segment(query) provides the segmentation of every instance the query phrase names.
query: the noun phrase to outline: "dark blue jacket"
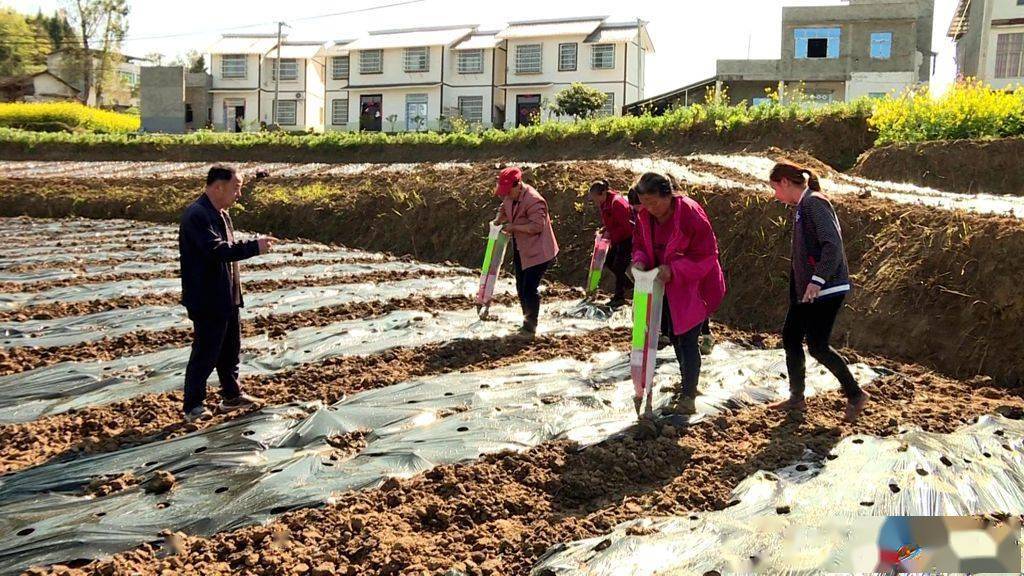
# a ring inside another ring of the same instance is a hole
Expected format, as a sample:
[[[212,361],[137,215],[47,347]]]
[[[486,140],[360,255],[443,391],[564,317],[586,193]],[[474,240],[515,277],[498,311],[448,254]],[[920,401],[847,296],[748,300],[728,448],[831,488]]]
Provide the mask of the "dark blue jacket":
[[[201,197],[187,207],[182,216],[179,229],[180,266],[182,281],[182,302],[192,319],[227,317],[233,310],[235,304],[232,292],[232,263],[259,255],[259,246],[256,240],[230,244],[224,220],[205,193]]]

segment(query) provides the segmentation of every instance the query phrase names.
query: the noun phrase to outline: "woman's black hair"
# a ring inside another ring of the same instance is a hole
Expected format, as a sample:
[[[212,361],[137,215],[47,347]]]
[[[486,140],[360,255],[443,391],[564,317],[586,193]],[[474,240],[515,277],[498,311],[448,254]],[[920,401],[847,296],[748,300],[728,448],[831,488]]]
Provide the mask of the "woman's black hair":
[[[645,172],[637,181],[634,187],[638,195],[645,195],[656,194],[662,197],[672,196],[675,191],[675,186],[672,180],[667,176],[663,174],[654,172]]]
[[[600,193],[607,193],[610,189],[610,185],[608,179],[599,179],[591,183],[589,189],[589,193],[593,194]]]

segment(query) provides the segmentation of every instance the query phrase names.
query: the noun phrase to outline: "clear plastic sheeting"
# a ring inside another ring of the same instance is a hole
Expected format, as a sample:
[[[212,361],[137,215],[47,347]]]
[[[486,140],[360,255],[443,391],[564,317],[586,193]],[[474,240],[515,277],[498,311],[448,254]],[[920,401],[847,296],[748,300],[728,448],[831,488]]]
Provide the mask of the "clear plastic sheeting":
[[[111,310],[78,316],[4,323],[0,325],[0,348],[35,346],[45,347],[66,346],[120,336],[131,332],[164,330],[188,324],[187,314],[183,306],[150,305],[124,309]],[[455,280],[441,277],[415,279],[393,283],[340,284],[336,286],[291,288],[267,292],[245,294],[246,307],[241,310],[243,318],[295,312],[350,303],[356,301],[385,300],[419,294],[463,293],[462,284]],[[356,264],[336,266],[341,271],[365,273],[379,271],[427,271],[439,268],[435,266],[398,262],[369,265]]]
[[[260,336],[243,340],[240,370],[242,376],[274,373],[308,363],[318,362],[331,357],[367,355],[398,347],[413,347],[452,340],[454,335],[463,338],[505,337],[516,332],[521,314],[506,307],[496,307],[492,314],[497,321],[481,322],[473,310],[436,312],[401,310],[377,317],[340,322],[321,327],[300,328],[275,339]],[[67,362],[0,377],[0,423],[28,421],[76,408],[106,404],[144,394],[165,392],[180,388],[189,355],[189,348],[176,348],[142,355],[101,362]],[[554,315],[544,315],[538,328],[541,334],[574,334],[609,326],[608,320],[569,319]],[[461,283],[462,293],[468,296],[475,290],[475,281],[468,279],[448,280],[453,291]],[[421,279],[392,285],[395,291],[410,290]],[[374,297],[385,285],[363,285],[364,292]],[[554,303],[545,307],[546,313],[555,313],[569,305]],[[617,324],[626,325],[624,316]]]
[[[180,438],[64,463],[47,464],[0,479],[0,533],[16,535],[0,541],[0,572],[12,572],[31,565],[102,556],[154,539],[165,529],[205,535],[263,521],[288,510],[322,504],[340,492],[377,487],[388,477],[407,477],[440,465],[476,459],[484,454],[507,450],[520,451],[552,439],[571,439],[588,446],[623,431],[635,422],[628,354],[608,352],[585,362],[565,359],[515,365],[491,371],[432,376],[358,394],[327,408],[316,403],[273,408]],[[747,350],[724,344],[715,351],[714,370],[704,371],[708,389],[719,391],[699,406],[698,419],[730,406],[779,397],[780,382],[775,371],[783,361],[781,350]],[[177,482],[172,492],[154,496],[137,487],[103,497],[82,496],[85,487],[97,477],[128,472],[144,480],[160,469],[173,473]],[[369,430],[365,446],[352,458],[335,449],[352,431]],[[829,387],[812,367],[809,392]],[[678,365],[668,362],[658,371],[664,380],[678,373]],[[668,393],[659,391],[658,402],[668,401]],[[871,371],[859,366],[857,373],[863,377]]]
[[[104,300],[120,297],[137,297],[149,294],[160,294],[181,291],[181,279],[176,277],[145,280],[127,280],[87,284],[80,284],[58,287],[36,292],[0,293],[0,310],[11,310],[27,306],[60,302],[65,303]],[[245,270],[242,279],[244,288],[247,283],[269,280],[288,280],[307,277],[321,278],[334,276],[370,274],[381,271],[405,271],[412,270],[428,272],[443,271],[464,271],[462,269],[424,264],[396,262],[357,264],[343,262],[338,264],[318,264],[307,266],[285,266],[269,269]],[[167,265],[176,269],[178,264]]]
[[[611,534],[555,547],[534,567],[534,576],[583,576],[728,573],[810,574],[874,572],[879,558],[878,543],[866,546],[854,541],[850,528],[860,517],[925,516],[963,516],[1002,513],[1024,515],[1024,422],[986,415],[977,423],[950,434],[930,433],[914,428],[888,438],[854,436],[842,440],[823,461],[820,455],[808,454],[807,461],[772,472],[761,471],[742,481],[734,491],[731,505],[723,510],[680,517],[641,519],[619,525]],[[1004,572],[987,568],[962,571]]]

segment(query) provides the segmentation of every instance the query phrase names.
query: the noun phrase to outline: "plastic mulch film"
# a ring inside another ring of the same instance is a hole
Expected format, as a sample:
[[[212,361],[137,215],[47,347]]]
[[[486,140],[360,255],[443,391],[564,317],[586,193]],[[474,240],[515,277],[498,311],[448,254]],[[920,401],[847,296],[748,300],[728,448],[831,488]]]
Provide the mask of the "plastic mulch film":
[[[984,416],[976,423],[949,434],[929,433],[913,427],[893,437],[852,436],[839,442],[826,457],[808,452],[804,461],[773,472],[760,471],[744,480],[735,488],[728,508],[681,517],[640,519],[619,525],[611,534],[554,547],[539,563],[532,574],[550,576],[633,574],[640,576],[659,574],[749,573],[800,574],[880,572],[886,544],[883,539],[857,540],[856,530],[873,524],[880,532],[890,517],[957,517],[991,514],[1024,515],[1024,422],[996,416]],[[917,541],[940,572],[958,573],[971,572],[1020,573],[1020,551],[1015,536],[1009,567],[1005,552],[994,545],[971,546],[972,540],[960,540],[960,547],[939,554],[957,542],[932,528],[930,542]]]
[[[260,522],[292,509],[323,504],[340,492],[378,487],[388,476],[407,477],[439,465],[467,461],[502,450],[523,450],[549,440],[570,439],[589,446],[621,432],[634,424],[628,355],[611,351],[586,362],[567,359],[514,365],[491,371],[432,376],[358,394],[329,407],[313,404],[276,407],[179,438],[62,463],[45,464],[0,479],[0,533],[14,535],[0,539],[0,572],[9,573],[30,565],[97,557],[153,540],[166,528],[203,536]],[[786,385],[776,372],[784,357],[781,350],[748,350],[727,344],[716,347],[715,362],[707,362],[704,377],[708,388],[719,392],[698,405],[698,420],[752,400],[761,402],[783,397]],[[84,495],[87,485],[101,476],[128,473],[144,481],[160,470],[172,472],[177,482],[166,495],[147,494],[139,486],[98,498]],[[809,394],[835,385],[834,379],[822,377],[812,364],[809,371]],[[659,371],[659,380],[678,379],[678,366],[668,360]],[[350,450],[353,432],[366,429],[365,447]],[[872,377],[869,369],[858,365],[854,371],[865,384]],[[659,405],[668,401],[668,395],[660,391],[654,396]]]
[[[65,346],[114,337],[137,331],[157,331],[182,326],[190,326],[185,309],[179,305],[152,305],[132,308],[111,310],[78,316],[0,323],[0,349],[27,346]],[[267,292],[245,294],[246,307],[241,310],[243,318],[292,312],[339,305],[359,301],[385,300],[419,294],[435,294],[450,290],[454,294],[463,293],[463,283],[454,283],[445,278],[424,278],[392,283],[339,284],[335,286],[291,288]],[[345,264],[332,267],[337,273],[367,273],[377,271],[431,271],[442,267],[401,262],[390,262],[370,265],[356,264]],[[272,270],[268,276],[275,277]]]
[[[181,280],[177,277],[145,280],[125,280],[95,283],[76,284],[57,287],[35,292],[0,293],[0,310],[14,310],[25,306],[61,302],[66,303],[108,299],[126,296],[132,297],[181,291]],[[424,264],[392,262],[370,263],[342,263],[336,264],[319,264],[303,266],[285,266],[269,269],[246,270],[243,266],[242,278],[244,291],[248,283],[269,280],[288,280],[306,277],[320,277],[368,274],[377,272],[414,270],[427,272],[440,271],[463,271],[462,269]],[[177,262],[160,267],[178,269]],[[252,292],[246,290],[246,300]]]
[[[477,307],[481,318],[487,318],[494,291],[500,271],[508,242],[508,236],[502,232],[502,226],[491,222],[481,272],[477,297]]]
[[[515,333],[521,320],[521,312],[498,306],[491,311],[497,322],[481,322],[473,310],[431,312],[400,310],[378,317],[340,322],[321,327],[308,327],[290,331],[280,338],[255,337],[243,340],[240,372],[244,376],[274,373],[303,364],[318,362],[331,357],[368,355],[399,347],[412,347],[464,338],[485,338],[504,337]],[[0,423],[30,421],[46,415],[61,413],[71,409],[104,404],[149,393],[161,393],[181,388],[190,348],[176,348],[141,355],[100,362],[67,362],[0,377]],[[545,304],[538,333],[557,335],[576,334],[612,325],[625,325],[625,319],[600,320],[563,318],[557,314],[568,305],[564,303]],[[475,282],[469,278],[459,281],[435,279],[431,289],[455,291],[454,287],[442,288],[444,282],[456,287],[461,281],[463,293],[472,294]],[[411,289],[416,281],[406,281],[390,286],[397,291]],[[386,285],[366,285],[367,293],[372,294]]]
[[[596,296],[600,283],[602,273],[610,246],[610,240],[599,231],[595,237],[594,246],[587,277],[587,283],[585,289],[587,297],[591,299]]]
[[[631,370],[634,387],[634,403],[637,416],[640,416],[646,397],[647,405],[643,412],[648,416],[652,413],[651,398],[652,387],[661,323],[664,294],[664,284],[658,279],[659,269],[655,268],[645,272],[633,268],[634,281],[633,320],[631,347]]]

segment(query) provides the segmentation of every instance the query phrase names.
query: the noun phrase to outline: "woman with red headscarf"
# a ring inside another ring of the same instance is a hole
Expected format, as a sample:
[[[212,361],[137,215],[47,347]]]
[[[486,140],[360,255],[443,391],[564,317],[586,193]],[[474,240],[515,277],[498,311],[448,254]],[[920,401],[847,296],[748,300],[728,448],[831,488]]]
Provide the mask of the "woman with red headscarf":
[[[536,333],[541,301],[539,286],[546,272],[559,252],[558,244],[554,235],[546,201],[532,186],[523,183],[522,169],[509,166],[500,172],[495,193],[502,201],[495,223],[504,225],[503,232],[513,238],[513,260],[517,292],[525,320],[519,333],[531,337]]]

